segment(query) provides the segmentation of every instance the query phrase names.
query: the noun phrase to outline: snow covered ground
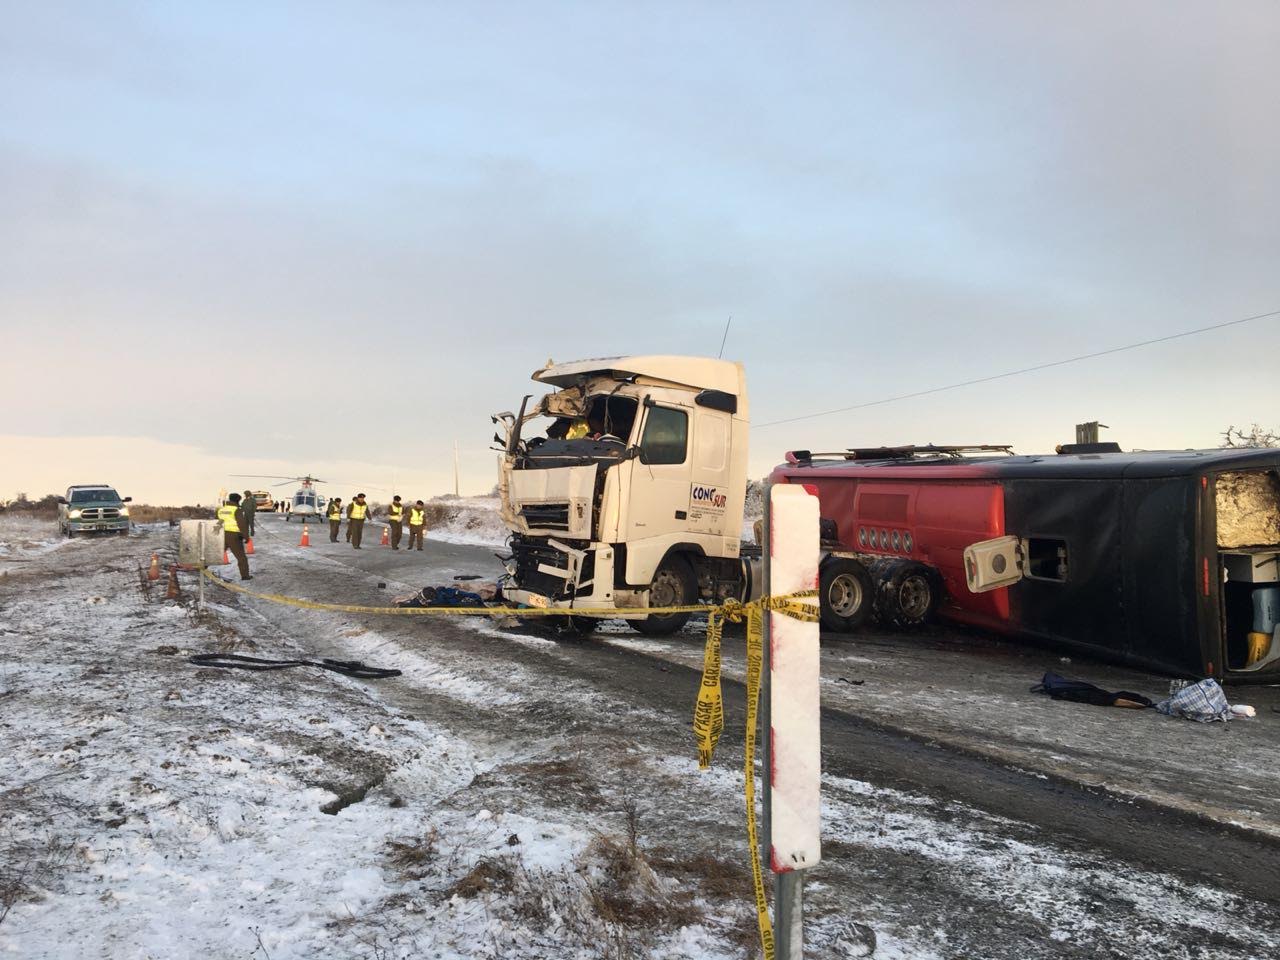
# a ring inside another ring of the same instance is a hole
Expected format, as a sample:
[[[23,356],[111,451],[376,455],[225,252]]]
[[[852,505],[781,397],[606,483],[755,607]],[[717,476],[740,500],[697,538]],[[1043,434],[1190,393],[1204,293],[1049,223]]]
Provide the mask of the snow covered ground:
[[[0,954],[15,957],[460,957],[739,956],[719,945],[725,920],[703,920],[703,906],[636,856],[626,831],[493,809],[471,802],[467,787],[512,757],[396,710],[380,698],[377,684],[308,668],[259,674],[194,667],[186,659],[190,653],[229,649],[250,654],[266,643],[277,657],[292,646],[262,620],[214,595],[207,614],[163,599],[163,579],[149,597],[139,586],[136,563],[162,539],[67,542],[58,571],[39,562],[61,541],[3,521],[7,570],[0,584]],[[629,911],[653,915],[642,934],[617,920]],[[458,696],[475,695],[462,678],[455,677]]]
[[[125,539],[60,541],[51,530],[0,523],[0,954],[3,958],[248,958],[746,958],[754,955],[754,924],[745,871],[735,709],[715,769],[699,775],[687,726],[692,697],[661,695],[678,678],[659,660],[630,657],[697,657],[696,632],[671,641],[641,640],[612,624],[599,644],[568,644],[512,634],[486,622],[437,625],[294,610],[211,589],[207,615],[140,589],[137,565],[155,551],[170,559],[173,533],[157,526]],[[829,773],[824,780],[824,861],[807,881],[808,955],[819,960],[866,956],[892,960],[1110,956],[1232,960],[1280,955],[1280,921],[1263,904],[1209,883],[1194,883],[1126,862],[1035,824],[996,816],[950,798]],[[419,554],[351,550],[343,543],[296,547],[297,530],[262,521],[254,587],[367,604],[401,586],[487,554],[443,545]],[[262,655],[349,656],[405,670],[395,681],[359,681],[312,669],[257,674],[192,667],[186,656],[215,649]]]
[[[427,532],[428,537],[450,543],[489,546],[503,546],[507,540],[508,532],[499,515],[500,503],[498,497],[470,497],[456,498],[433,498],[431,507],[444,513],[444,520],[431,526]]]

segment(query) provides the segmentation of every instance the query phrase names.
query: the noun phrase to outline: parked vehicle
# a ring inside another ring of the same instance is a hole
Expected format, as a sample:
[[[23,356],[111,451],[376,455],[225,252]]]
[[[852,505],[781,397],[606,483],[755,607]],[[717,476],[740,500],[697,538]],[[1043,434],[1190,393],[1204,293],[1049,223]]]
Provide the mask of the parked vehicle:
[[[127,535],[130,528],[129,511],[127,505],[132,497],[121,498],[113,487],[102,484],[89,485],[73,485],[67,489],[65,496],[58,498],[58,520],[60,533],[70,538],[80,533],[103,532]]]
[[[270,492],[262,490],[252,492],[257,511],[269,512],[276,508],[276,504]]]

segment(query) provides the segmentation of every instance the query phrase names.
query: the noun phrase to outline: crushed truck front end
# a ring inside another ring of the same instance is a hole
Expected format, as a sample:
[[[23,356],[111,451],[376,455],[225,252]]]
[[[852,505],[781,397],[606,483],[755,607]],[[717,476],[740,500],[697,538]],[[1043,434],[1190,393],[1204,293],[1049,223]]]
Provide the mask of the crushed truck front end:
[[[676,357],[630,357],[547,366],[533,377],[557,389],[519,411],[494,417],[503,429],[499,484],[503,519],[511,534],[503,593],[510,601],[528,606],[598,610],[679,605],[726,594],[740,579],[740,539],[746,468],[746,395],[741,366],[723,361]]]

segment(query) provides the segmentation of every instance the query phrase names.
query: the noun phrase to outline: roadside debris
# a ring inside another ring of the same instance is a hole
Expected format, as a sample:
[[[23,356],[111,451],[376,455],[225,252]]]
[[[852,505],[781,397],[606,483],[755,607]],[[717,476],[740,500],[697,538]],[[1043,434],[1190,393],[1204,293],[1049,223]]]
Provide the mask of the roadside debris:
[[[1100,706],[1109,706],[1139,709],[1145,709],[1155,706],[1151,700],[1142,695],[1128,691],[1110,692],[1085,681],[1067,679],[1049,671],[1043,677],[1040,683],[1031,688],[1031,692],[1042,692],[1057,700],[1064,700]]]
[[[297,659],[285,660],[274,660],[227,653],[196,654],[188,659],[190,663],[197,666],[256,671],[272,671],[301,666],[311,666],[362,679],[384,679],[402,675],[402,670],[372,667],[358,661],[346,661],[327,658],[317,661]]]
[[[1055,700],[1064,700],[1100,706],[1111,706],[1138,709],[1153,708],[1164,715],[1181,717],[1199,722],[1226,721],[1233,718],[1250,718],[1256,716],[1256,709],[1246,704],[1230,705],[1219,682],[1211,678],[1190,684],[1183,681],[1173,681],[1170,685],[1170,696],[1157,703],[1140,694],[1129,691],[1110,692],[1086,681],[1067,679],[1049,671],[1040,683],[1031,688],[1031,692],[1045,693]]]
[[[1186,686],[1156,705],[1156,709],[1161,713],[1171,716],[1178,716],[1199,722],[1227,721],[1232,717],[1232,710],[1220,685],[1213,679],[1204,679],[1197,683]]]
[[[434,587],[428,586],[423,588],[415,596],[404,598],[397,598],[395,606],[405,608],[446,607],[481,607],[486,606],[481,594],[450,587]]]

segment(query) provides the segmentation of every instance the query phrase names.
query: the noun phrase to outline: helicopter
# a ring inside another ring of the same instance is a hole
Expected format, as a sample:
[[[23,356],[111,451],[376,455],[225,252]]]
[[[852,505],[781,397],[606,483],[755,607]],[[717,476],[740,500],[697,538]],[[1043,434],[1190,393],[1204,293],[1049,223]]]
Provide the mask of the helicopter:
[[[320,516],[327,499],[320,495],[314,484],[330,482],[308,475],[303,476],[285,477],[266,475],[231,475],[241,478],[278,480],[282,482],[270,486],[281,486],[296,482],[301,484],[292,497],[290,510],[284,515],[287,523],[295,514],[304,519]]]

